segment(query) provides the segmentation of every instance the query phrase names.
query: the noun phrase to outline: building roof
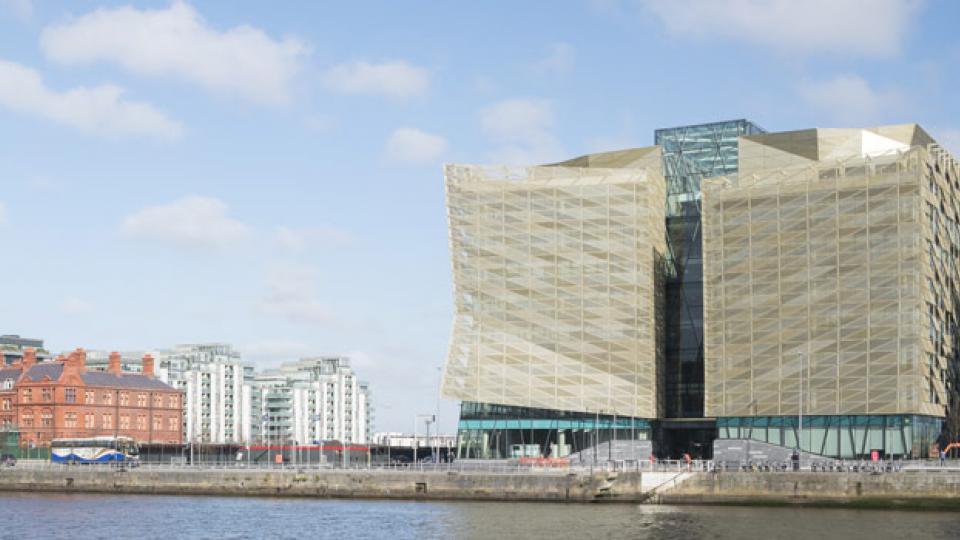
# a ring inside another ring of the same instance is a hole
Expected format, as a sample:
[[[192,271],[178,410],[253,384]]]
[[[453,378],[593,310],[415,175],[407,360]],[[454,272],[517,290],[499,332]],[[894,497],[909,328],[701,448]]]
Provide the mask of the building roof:
[[[21,373],[21,368],[6,368],[4,369],[0,369],[0,381],[11,379],[18,379]]]
[[[119,375],[107,372],[87,371],[81,374],[82,381],[89,386],[157,390],[176,390],[159,379],[136,373],[123,373]],[[37,382],[48,376],[52,381],[60,378],[64,366],[63,362],[46,362],[34,365],[26,372],[26,378],[33,382]],[[2,370],[0,374],[0,380],[5,372],[14,370]]]
[[[44,362],[33,365],[25,374],[27,379],[33,382],[39,381],[48,376],[50,380],[56,380],[60,378],[63,368],[63,362]]]
[[[140,374],[124,373],[120,375],[106,372],[98,372],[88,371],[81,375],[84,383],[90,386],[127,388],[159,390],[175,390],[174,388],[158,379]]]

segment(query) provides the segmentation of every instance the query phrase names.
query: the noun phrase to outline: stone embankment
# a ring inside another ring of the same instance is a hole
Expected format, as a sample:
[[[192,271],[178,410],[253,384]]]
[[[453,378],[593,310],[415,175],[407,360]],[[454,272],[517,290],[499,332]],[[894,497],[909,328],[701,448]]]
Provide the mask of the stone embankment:
[[[176,469],[119,471],[106,468],[76,466],[61,469],[21,468],[0,469],[0,491],[28,491],[231,496],[285,496],[294,497],[567,502],[613,502],[675,504],[819,505],[824,506],[960,509],[960,473],[934,472],[908,472],[881,474],[857,473],[671,472],[593,472],[529,471],[504,473],[483,471],[271,470],[241,469],[207,470]]]

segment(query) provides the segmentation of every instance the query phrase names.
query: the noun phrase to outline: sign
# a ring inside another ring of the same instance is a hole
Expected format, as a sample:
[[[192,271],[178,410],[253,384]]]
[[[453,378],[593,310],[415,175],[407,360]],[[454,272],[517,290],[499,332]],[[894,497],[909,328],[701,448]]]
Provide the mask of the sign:
[[[875,450],[871,450],[871,461],[875,462],[879,461],[879,451]]]
[[[283,462],[283,457],[281,453],[275,454],[274,459],[274,460],[276,464],[282,464]]]

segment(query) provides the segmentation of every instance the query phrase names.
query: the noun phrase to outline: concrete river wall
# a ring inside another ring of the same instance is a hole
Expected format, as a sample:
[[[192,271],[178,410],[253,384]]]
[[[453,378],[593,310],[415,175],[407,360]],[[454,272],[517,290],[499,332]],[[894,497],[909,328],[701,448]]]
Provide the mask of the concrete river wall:
[[[234,469],[216,470],[141,470],[118,471],[106,468],[76,466],[58,469],[16,467],[0,469],[0,491],[96,492],[107,493],[240,496],[290,496],[294,497],[571,502],[613,502],[679,504],[741,504],[774,505],[800,504],[834,506],[960,509],[960,473],[937,472],[865,473],[792,473],[738,472],[734,473],[594,472],[531,471],[502,473],[479,471],[466,471],[294,470],[279,471]]]

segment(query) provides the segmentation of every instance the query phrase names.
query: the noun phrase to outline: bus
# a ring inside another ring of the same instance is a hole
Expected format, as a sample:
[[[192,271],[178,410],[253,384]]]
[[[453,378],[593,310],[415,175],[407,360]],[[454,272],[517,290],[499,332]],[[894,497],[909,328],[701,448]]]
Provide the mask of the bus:
[[[123,463],[134,466],[139,465],[139,446],[133,438],[124,436],[109,436],[105,437],[58,439],[51,440],[51,462],[56,463],[81,464],[106,463]]]

